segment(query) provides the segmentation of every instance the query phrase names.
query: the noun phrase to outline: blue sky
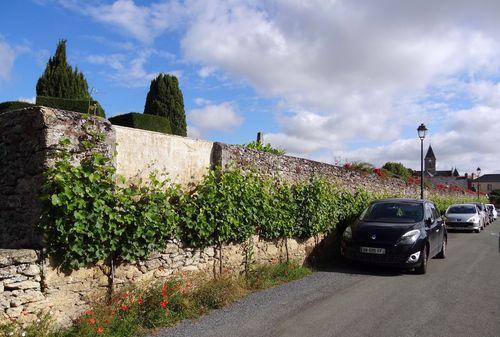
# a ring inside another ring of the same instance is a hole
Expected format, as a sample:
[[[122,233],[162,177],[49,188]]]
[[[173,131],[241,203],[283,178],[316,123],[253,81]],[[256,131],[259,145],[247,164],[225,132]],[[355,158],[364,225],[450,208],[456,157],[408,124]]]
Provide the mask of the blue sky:
[[[457,166],[462,173],[482,165],[484,173],[500,171],[500,87],[498,83],[500,64],[500,24],[494,14],[499,12],[500,4],[477,1],[421,1],[417,3],[382,0],[375,5],[367,0],[308,1],[166,0],[147,1],[119,0],[22,0],[0,2],[0,101],[34,98],[37,80],[61,37],[67,39],[69,62],[83,71],[90,86],[98,90],[95,95],[110,116],[133,111],[142,112],[150,80],[161,71],[178,75],[184,96],[190,137],[242,144],[253,140],[257,131],[264,131],[267,140],[291,154],[329,162],[364,160],[380,165],[387,161],[399,161],[411,167],[418,167],[419,144],[415,129],[422,121],[431,129],[425,145],[432,143],[441,170]]]

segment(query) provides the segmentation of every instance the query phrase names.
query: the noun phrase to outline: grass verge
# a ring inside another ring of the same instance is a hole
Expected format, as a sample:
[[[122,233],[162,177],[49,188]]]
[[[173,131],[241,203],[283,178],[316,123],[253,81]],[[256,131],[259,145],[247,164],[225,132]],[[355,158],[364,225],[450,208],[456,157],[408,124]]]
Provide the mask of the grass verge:
[[[96,303],[91,310],[87,310],[70,328],[56,329],[49,316],[42,317],[28,326],[22,328],[14,323],[0,325],[0,336],[25,337],[94,337],[98,336],[107,337],[136,337],[155,332],[159,328],[172,326],[187,318],[196,318],[213,309],[221,308],[243,297],[250,292],[268,288],[307,276],[312,272],[309,268],[302,266],[295,262],[270,265],[257,265],[245,276],[233,275],[211,280],[193,279],[187,279],[181,276],[173,277],[165,282],[151,284],[147,286],[128,289],[116,294],[109,303]]]

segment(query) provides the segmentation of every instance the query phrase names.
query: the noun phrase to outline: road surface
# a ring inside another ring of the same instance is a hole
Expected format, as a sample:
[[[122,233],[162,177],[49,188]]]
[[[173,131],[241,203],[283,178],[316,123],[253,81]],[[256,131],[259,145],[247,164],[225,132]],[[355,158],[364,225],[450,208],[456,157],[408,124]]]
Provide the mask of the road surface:
[[[181,337],[214,336],[264,337],[269,336],[378,336],[382,337],[429,336],[500,337],[500,221],[496,221],[479,234],[469,233],[449,233],[447,256],[445,260],[434,259],[429,262],[427,275],[419,275],[375,268],[352,267],[344,263],[316,273],[308,277],[288,284],[252,294],[239,302],[220,310],[213,311],[199,320],[183,322],[176,327],[160,331],[157,336]]]

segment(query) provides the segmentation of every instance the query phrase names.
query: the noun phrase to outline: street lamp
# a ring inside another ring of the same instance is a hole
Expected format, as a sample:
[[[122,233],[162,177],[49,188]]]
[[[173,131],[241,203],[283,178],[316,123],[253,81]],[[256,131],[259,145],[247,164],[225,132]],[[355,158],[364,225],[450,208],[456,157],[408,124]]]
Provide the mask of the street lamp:
[[[423,142],[425,137],[428,130],[423,123],[417,128],[418,136],[421,141],[421,174],[420,178],[421,192],[421,199],[424,199],[424,172],[423,153]]]
[[[479,180],[478,180],[481,173],[481,170],[479,166],[476,171],[477,173],[477,179],[476,177],[477,183],[477,195],[478,201],[480,197],[479,186]]]

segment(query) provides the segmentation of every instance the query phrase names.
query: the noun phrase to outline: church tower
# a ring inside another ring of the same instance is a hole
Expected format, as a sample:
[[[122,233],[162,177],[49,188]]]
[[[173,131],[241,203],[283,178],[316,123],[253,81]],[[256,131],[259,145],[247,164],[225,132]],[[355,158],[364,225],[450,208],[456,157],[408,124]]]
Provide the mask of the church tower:
[[[425,167],[425,171],[431,175],[435,175],[436,173],[436,158],[434,154],[433,150],[431,146],[429,146],[428,150],[425,157],[424,163]]]

